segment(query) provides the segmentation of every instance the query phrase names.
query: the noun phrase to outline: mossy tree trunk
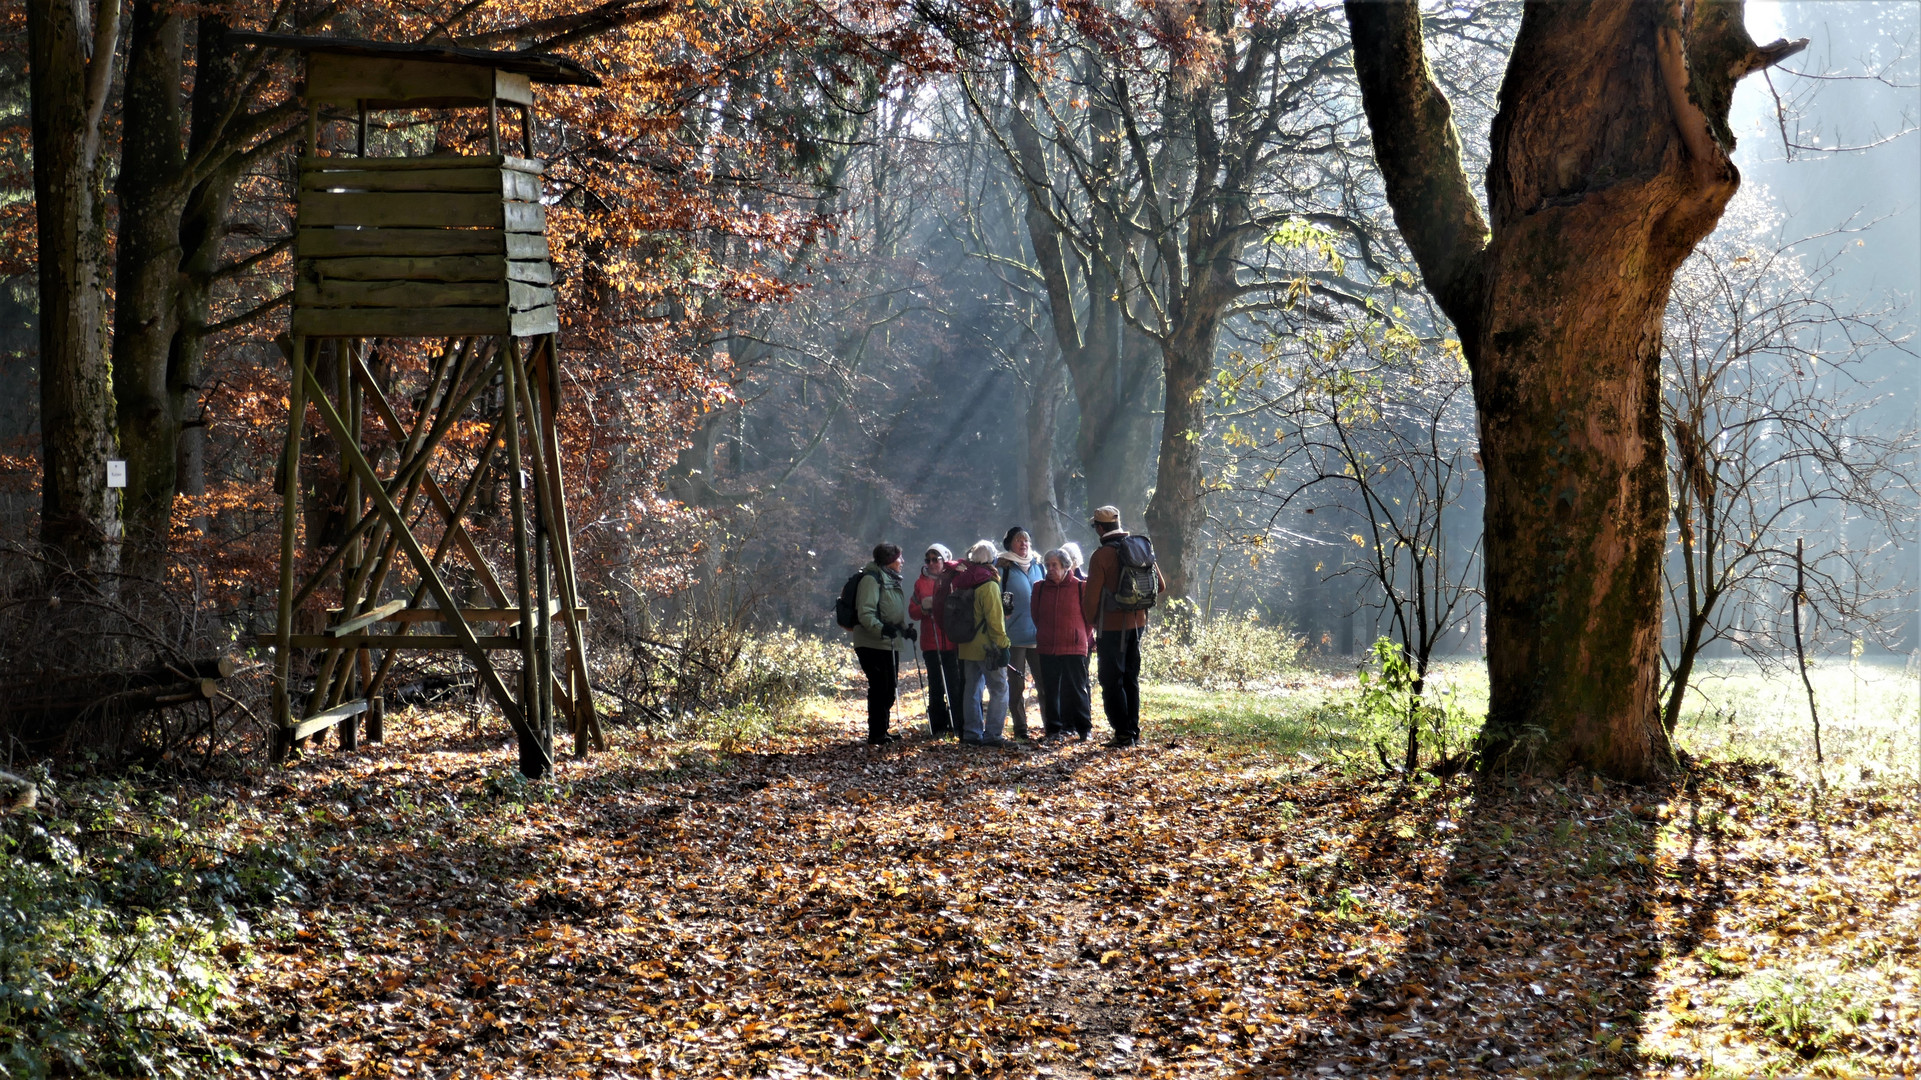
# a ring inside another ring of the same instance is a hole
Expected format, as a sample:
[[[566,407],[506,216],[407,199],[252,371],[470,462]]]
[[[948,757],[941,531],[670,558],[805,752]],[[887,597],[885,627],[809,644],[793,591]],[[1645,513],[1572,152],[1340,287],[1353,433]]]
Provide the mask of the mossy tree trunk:
[[[120,523],[116,493],[106,487],[106,463],[115,451],[114,414],[106,353],[106,219],[104,193],[103,114],[112,83],[120,20],[119,4],[113,0],[94,5],[54,0],[29,0],[27,18],[39,290],[39,362],[43,476],[41,538],[53,559],[82,574],[105,575],[117,570]]]
[[[1394,215],[1438,303],[1455,325],[1473,373],[1486,482],[1485,532],[1490,706],[1481,748],[1492,760],[1549,770],[1578,764],[1621,779],[1656,773],[1670,755],[1659,702],[1661,581],[1667,502],[1659,391],[1662,318],[1673,273],[1716,222],[1739,184],[1726,117],[1735,81],[1798,50],[1805,42],[1757,47],[1744,31],[1741,3],[1667,1],[1538,3],[1526,9],[1503,83],[1488,172],[1489,215],[1484,216],[1465,175],[1448,102],[1427,69],[1416,5],[1351,1],[1346,5],[1364,103]]]

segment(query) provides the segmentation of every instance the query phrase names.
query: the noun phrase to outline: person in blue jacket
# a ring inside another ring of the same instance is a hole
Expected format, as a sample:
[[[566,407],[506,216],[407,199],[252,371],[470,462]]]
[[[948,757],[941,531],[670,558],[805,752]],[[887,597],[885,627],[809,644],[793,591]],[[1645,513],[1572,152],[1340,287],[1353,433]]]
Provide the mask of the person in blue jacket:
[[[1032,671],[1037,703],[1041,684],[1038,648],[1038,630],[1031,611],[1032,588],[1046,576],[1042,562],[1033,550],[1030,536],[1024,528],[1016,526],[1007,531],[997,563],[1006,612],[1005,625],[1010,644],[1008,679],[1009,699],[1014,739],[1029,740],[1025,690],[1028,672]]]

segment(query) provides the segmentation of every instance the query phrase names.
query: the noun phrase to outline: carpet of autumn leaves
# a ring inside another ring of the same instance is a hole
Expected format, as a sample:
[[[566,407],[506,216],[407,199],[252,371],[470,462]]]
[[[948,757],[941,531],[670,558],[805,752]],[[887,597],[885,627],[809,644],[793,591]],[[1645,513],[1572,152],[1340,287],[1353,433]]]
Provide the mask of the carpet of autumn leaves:
[[[1860,785],[1820,797],[1763,766],[1703,766],[1664,788],[1625,788],[1591,780],[1396,783],[1290,755],[1166,734],[1132,750],[979,751],[917,737],[878,753],[854,744],[851,708],[838,730],[723,756],[698,746],[623,737],[624,750],[564,766],[558,785],[523,784],[497,741],[471,740],[453,717],[393,722],[388,746],[313,756],[256,784],[246,798],[263,821],[302,831],[318,855],[304,896],[242,956],[241,998],[225,1019],[237,1076],[994,1076],[1657,1075],[1774,1070],[1885,1074],[1917,1069],[1916,935],[1921,926],[1921,862],[1913,794]],[[1767,1014],[1760,974],[1790,969],[1842,981],[1798,1026]]]

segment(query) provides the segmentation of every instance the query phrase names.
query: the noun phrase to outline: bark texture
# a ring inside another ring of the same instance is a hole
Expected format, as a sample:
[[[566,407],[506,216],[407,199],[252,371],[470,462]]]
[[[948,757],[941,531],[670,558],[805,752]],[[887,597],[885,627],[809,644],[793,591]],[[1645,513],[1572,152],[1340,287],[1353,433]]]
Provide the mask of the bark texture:
[[[185,201],[186,125],[182,99],[185,19],[170,6],[150,0],[137,0],[131,12],[120,169],[117,190],[121,219],[117,248],[113,386],[119,436],[128,465],[128,486],[123,497],[123,514],[130,546],[127,569],[151,577],[157,555],[164,550],[177,478],[177,453],[183,416],[167,379],[167,362],[179,324],[178,297],[182,263],[179,228]]]
[[[1398,2],[1346,4],[1366,112],[1394,214],[1434,296],[1456,325],[1473,372],[1486,481],[1485,533],[1491,697],[1482,750],[1515,765],[1552,770],[1576,764],[1625,779],[1657,772],[1670,755],[1658,697],[1661,572],[1667,503],[1659,389],[1661,321],[1673,273],[1717,221],[1739,183],[1725,116],[1735,80],[1798,49],[1785,41],[1758,49],[1743,30],[1739,2],[1553,2],[1527,6],[1503,84],[1487,180],[1491,225],[1483,218],[1463,170],[1447,101],[1426,68],[1417,8]]]
[[[78,572],[93,575],[112,573],[118,566],[119,500],[106,486],[105,469],[115,447],[114,416],[105,344],[105,225],[102,115],[111,82],[119,22],[119,4],[108,0],[92,10],[86,3],[32,0],[27,5],[31,108],[39,266],[39,361],[43,475],[41,538],[52,555]]]

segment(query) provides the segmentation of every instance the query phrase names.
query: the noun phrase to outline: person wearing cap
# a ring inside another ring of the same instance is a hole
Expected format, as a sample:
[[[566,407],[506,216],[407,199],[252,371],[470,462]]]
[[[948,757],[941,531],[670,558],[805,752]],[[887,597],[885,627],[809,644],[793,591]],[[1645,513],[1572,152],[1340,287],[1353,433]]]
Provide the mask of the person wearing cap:
[[[971,640],[956,645],[962,668],[962,731],[960,739],[965,744],[1000,748],[1007,711],[1007,656],[1009,641],[1006,631],[998,575],[992,565],[998,553],[992,540],[981,539],[967,551],[967,566],[951,583],[955,591],[973,589],[975,633]],[[981,696],[984,690],[988,696],[984,710]]]
[[[1088,557],[1083,602],[1084,617],[1097,631],[1098,675],[1104,712],[1114,734],[1106,746],[1116,748],[1135,745],[1140,739],[1140,692],[1139,685],[1141,640],[1146,623],[1145,610],[1114,610],[1110,601],[1119,584],[1121,543],[1131,535],[1122,528],[1118,509],[1112,505],[1096,508],[1089,523],[1099,536],[1100,546]],[[1165,578],[1155,567],[1157,594],[1166,592]]]
[[[957,649],[941,628],[937,608],[942,582],[966,568],[946,546],[937,543],[929,546],[924,555],[920,575],[915,582],[911,603],[912,614],[920,623],[920,642],[926,667],[929,725],[934,736],[956,734],[960,731],[961,673]]]
[[[1004,549],[995,561],[1000,573],[1007,633],[1011,643],[1008,669],[1009,701],[1014,738],[1023,742],[1029,739],[1027,703],[1030,672],[1034,698],[1038,703],[1041,682],[1036,625],[1031,610],[1033,588],[1045,576],[1041,561],[1032,549],[1030,536],[1024,528],[1016,526],[1008,530],[1004,540]]]

